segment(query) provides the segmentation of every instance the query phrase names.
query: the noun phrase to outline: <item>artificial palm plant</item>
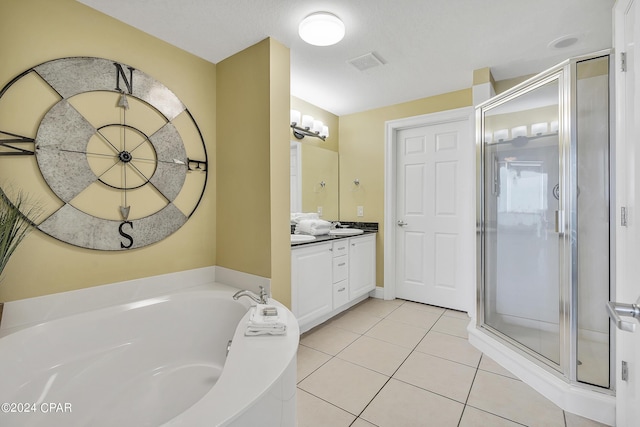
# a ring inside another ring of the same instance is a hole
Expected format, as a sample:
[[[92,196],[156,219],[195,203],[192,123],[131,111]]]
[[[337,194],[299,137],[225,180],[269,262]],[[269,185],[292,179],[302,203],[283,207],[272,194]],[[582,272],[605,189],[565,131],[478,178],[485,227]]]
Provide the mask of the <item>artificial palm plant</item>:
[[[5,193],[0,190],[0,281],[4,269],[17,247],[32,229],[32,221],[28,218],[36,218],[38,211],[38,207],[30,203],[25,195],[20,191],[13,202],[9,201]]]
[[[11,203],[4,192],[0,189],[0,282],[1,284],[3,271],[11,256],[18,246],[31,230],[32,223],[29,219],[29,217],[35,218],[40,210],[36,206],[28,204],[25,195],[20,192],[13,203]],[[3,305],[0,301],[0,322],[2,318]],[[26,208],[26,212],[23,215],[21,208]]]

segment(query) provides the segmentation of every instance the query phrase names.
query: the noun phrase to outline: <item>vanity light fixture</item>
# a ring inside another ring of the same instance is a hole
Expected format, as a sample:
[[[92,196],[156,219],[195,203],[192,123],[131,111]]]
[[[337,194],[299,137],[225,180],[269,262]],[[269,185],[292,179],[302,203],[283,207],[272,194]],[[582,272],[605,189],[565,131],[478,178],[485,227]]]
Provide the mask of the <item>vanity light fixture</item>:
[[[345,34],[345,25],[337,16],[327,12],[316,12],[309,15],[300,22],[299,27],[299,36],[306,42],[315,46],[328,46],[333,45],[342,40]]]
[[[323,142],[329,135],[329,130],[328,126],[324,125],[322,121],[316,120],[310,115],[302,115],[298,110],[290,110],[290,126],[293,131],[293,135],[298,139],[302,139],[307,136],[320,138]]]

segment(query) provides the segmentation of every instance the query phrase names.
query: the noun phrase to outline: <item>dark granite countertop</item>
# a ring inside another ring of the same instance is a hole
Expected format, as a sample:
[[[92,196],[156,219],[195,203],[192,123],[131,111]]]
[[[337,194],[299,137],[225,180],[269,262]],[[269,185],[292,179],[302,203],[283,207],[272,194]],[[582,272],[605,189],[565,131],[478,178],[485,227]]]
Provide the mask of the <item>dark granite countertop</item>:
[[[378,232],[378,223],[345,222],[340,220],[341,228],[355,228],[364,230],[362,234],[352,235],[324,235],[316,236],[315,240],[308,241],[302,242],[292,242],[291,245],[292,248],[307,245],[320,243],[324,243],[336,240],[373,234]]]

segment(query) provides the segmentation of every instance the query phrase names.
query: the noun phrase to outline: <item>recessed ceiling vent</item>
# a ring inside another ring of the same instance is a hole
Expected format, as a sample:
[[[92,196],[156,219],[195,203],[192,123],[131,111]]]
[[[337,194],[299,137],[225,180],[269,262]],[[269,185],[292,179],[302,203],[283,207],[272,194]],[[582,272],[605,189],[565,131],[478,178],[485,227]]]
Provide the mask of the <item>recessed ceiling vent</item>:
[[[569,47],[575,45],[579,40],[579,34],[569,34],[571,35],[566,35],[558,38],[550,42],[548,45],[549,48],[557,49],[561,49]]]
[[[374,53],[371,52],[352,59],[347,62],[359,70],[362,71],[382,65],[385,63],[381,58]]]

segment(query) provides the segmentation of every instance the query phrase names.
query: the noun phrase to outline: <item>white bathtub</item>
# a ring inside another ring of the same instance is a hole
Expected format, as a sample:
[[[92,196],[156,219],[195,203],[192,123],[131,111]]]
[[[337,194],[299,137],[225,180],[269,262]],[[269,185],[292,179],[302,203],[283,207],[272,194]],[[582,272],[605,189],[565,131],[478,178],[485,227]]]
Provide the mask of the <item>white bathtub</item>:
[[[244,331],[251,300],[245,298],[235,301],[231,297],[237,289],[217,284],[199,288],[68,316],[29,327],[0,338],[0,427],[55,426],[187,426],[295,426],[296,355],[299,332],[296,320],[283,306],[288,322],[287,336],[270,336],[244,337]],[[232,344],[226,356],[229,339]]]

